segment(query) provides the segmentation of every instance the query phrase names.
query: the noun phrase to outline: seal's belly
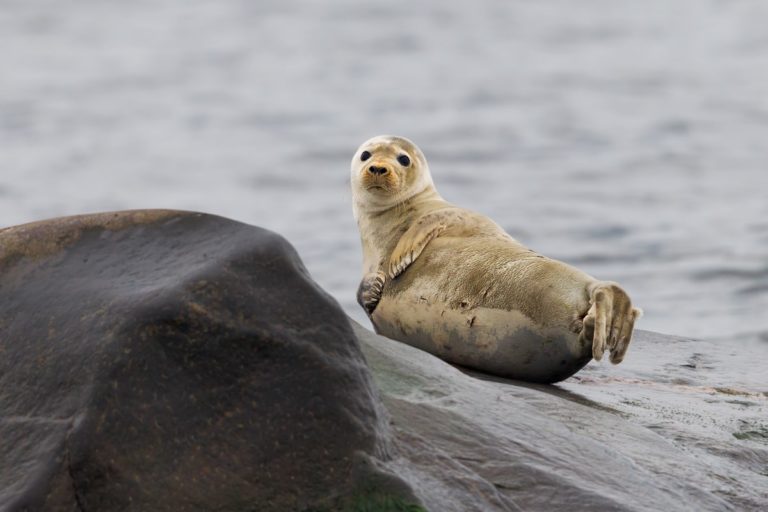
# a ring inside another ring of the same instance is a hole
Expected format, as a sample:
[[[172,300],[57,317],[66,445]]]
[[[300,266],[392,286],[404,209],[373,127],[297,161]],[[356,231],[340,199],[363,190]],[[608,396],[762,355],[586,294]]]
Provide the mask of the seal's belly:
[[[592,356],[590,344],[579,340],[578,335],[563,329],[540,327],[520,312],[480,308],[465,311],[447,308],[441,305],[389,300],[385,296],[372,315],[372,321],[378,333],[427,351],[447,361],[504,377],[535,382],[555,382],[571,376],[588,363]]]
[[[505,377],[536,382],[554,382],[571,376],[588,363],[592,356],[591,343],[583,341],[568,327],[575,313],[588,309],[583,274],[562,272],[571,280],[558,278],[558,289],[543,285],[540,274],[528,268],[515,268],[515,253],[504,254],[505,246],[498,247],[490,257],[484,249],[476,249],[470,244],[443,243],[438,237],[403,275],[386,285],[382,298],[371,318],[378,333],[422,349],[450,362]]]

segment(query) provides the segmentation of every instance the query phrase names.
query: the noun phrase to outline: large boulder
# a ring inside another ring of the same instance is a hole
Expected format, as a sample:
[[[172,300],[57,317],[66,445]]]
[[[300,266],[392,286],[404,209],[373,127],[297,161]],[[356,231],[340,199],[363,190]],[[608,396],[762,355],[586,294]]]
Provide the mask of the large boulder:
[[[0,231],[0,511],[146,511],[467,512],[634,510],[759,510],[768,500],[768,429],[764,366],[767,344],[726,351],[714,344],[638,331],[631,357],[619,367],[592,363],[576,376],[554,386],[526,384],[461,370],[417,349],[380,336],[348,320],[336,303],[311,280],[292,247],[276,234],[215,216],[171,211],[137,211],[59,219]]]
[[[361,503],[378,503],[388,511],[417,501],[405,484],[382,469],[379,461],[391,458],[386,419],[356,339],[340,307],[311,280],[292,247],[275,233],[214,216],[176,211],[135,211],[58,219],[0,230],[0,510],[91,511],[145,510],[158,511],[248,511],[353,510]]]

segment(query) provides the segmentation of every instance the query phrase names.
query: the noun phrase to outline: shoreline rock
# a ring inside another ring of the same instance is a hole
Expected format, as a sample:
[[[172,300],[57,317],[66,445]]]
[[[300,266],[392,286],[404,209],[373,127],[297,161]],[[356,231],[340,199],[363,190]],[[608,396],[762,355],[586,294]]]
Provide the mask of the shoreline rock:
[[[620,367],[589,365],[577,376],[556,385],[536,385],[496,378],[452,366],[416,348],[376,335],[348,318],[336,302],[311,279],[293,248],[278,234],[219,217],[197,213],[151,210],[71,217],[0,230],[0,510],[115,511],[119,510],[360,512],[369,511],[495,512],[525,510],[758,510],[768,499],[768,445],[765,440],[768,393],[728,384],[734,376],[722,371],[717,382],[703,372],[720,365],[712,345],[639,330],[631,358]]]
[[[0,231],[0,438],[0,510],[344,510],[361,494],[409,503],[414,499],[406,483],[381,470],[377,460],[392,450],[383,410],[357,341],[340,307],[310,279],[294,249],[278,234],[218,217],[187,212],[137,211],[58,219]]]
[[[610,510],[631,511],[649,510],[684,511],[760,510],[768,500],[768,448],[764,439],[744,442],[714,427],[716,418],[698,413],[701,409],[729,416],[721,420],[753,425],[750,432],[760,431],[754,424],[768,412],[768,396],[756,392],[740,397],[736,404],[730,390],[716,390],[706,386],[682,385],[637,375],[631,364],[619,371],[617,366],[596,364],[585,376],[554,385],[534,384],[504,379],[454,367],[418,349],[378,335],[354,322],[353,324],[387,410],[391,413],[399,455],[396,465],[407,468],[412,481],[432,472],[455,476],[447,493],[457,496],[470,487],[489,493],[482,506],[451,505],[451,500],[440,501],[436,511],[490,511],[515,510],[578,511]],[[698,342],[638,330],[634,348],[649,358],[664,352],[671,361],[678,358],[670,344],[693,347]],[[648,400],[638,408],[634,400]]]

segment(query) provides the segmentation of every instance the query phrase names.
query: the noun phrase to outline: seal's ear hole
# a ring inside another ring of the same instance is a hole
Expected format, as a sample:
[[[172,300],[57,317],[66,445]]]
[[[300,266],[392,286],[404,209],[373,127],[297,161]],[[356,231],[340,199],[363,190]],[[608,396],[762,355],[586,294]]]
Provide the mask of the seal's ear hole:
[[[369,159],[371,157],[371,153],[368,151],[363,151],[360,157],[361,161],[365,161]]]
[[[399,155],[397,159],[400,164],[405,167],[409,166],[411,162],[409,157],[406,155]]]

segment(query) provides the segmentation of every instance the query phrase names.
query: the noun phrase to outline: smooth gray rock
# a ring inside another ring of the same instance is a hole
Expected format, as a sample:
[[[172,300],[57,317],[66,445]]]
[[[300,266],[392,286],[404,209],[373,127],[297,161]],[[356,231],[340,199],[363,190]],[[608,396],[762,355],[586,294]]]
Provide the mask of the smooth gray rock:
[[[355,329],[392,420],[399,457],[391,463],[417,490],[430,489],[422,495],[430,510],[447,512],[529,510],[545,511],[646,510],[682,511],[763,510],[768,498],[767,393],[738,388],[716,388],[690,380],[685,383],[664,378],[671,366],[681,366],[694,351],[712,349],[707,343],[642,331],[638,332],[630,355],[643,354],[635,365],[631,357],[620,366],[593,363],[581,374],[558,385],[527,384],[460,370],[420,350],[375,334],[355,323]],[[665,356],[664,370],[652,370],[661,353]]]
[[[407,485],[378,466],[391,449],[387,425],[360,348],[343,311],[311,280],[291,245],[275,233],[214,216],[174,211],[135,211],[57,219],[0,231],[0,511],[301,511],[352,510],[355,502],[414,502]]]

